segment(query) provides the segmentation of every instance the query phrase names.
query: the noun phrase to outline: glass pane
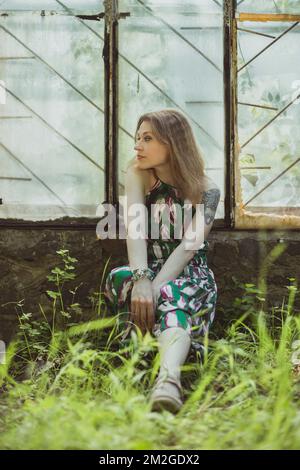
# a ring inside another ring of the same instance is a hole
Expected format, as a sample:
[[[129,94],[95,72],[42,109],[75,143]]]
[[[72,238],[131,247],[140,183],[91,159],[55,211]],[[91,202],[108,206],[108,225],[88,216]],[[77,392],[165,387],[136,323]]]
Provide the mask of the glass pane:
[[[187,116],[192,125],[195,136],[206,162],[207,173],[218,185],[222,193],[217,215],[218,219],[224,217],[224,116],[223,93],[223,13],[222,2],[206,1],[180,1],[152,0],[141,2],[134,0],[120,0],[120,12],[130,12],[130,17],[120,21],[120,45],[119,49],[120,91],[119,117],[120,121],[120,181],[123,181],[124,169],[128,160],[134,156],[134,148],[133,135],[138,118],[142,113],[170,107],[182,110]]]
[[[4,202],[0,207],[0,218],[19,218],[27,220],[41,220],[54,219],[65,216],[80,217],[95,217],[97,205],[104,200],[104,153],[103,86],[104,76],[102,56],[103,42],[103,21],[81,21],[64,9],[65,14],[42,15],[16,12],[1,17],[0,42],[1,46],[0,75],[6,86],[6,103],[0,106],[0,130],[1,134],[0,157],[1,165],[0,194]],[[57,8],[58,2],[24,2],[10,1],[6,3],[17,8],[24,4],[33,8]],[[63,1],[67,6],[94,7],[102,2]]]
[[[299,130],[300,114],[300,101],[295,99],[300,93],[300,64],[299,60],[300,34],[299,24],[286,22],[270,22],[266,23],[244,22],[238,24],[241,28],[265,35],[253,34],[248,31],[238,31],[238,68],[238,128],[239,142],[242,147],[240,155],[242,202],[247,204],[246,210],[265,212],[287,213],[288,208],[294,208],[294,214],[298,214],[300,205],[300,134]],[[245,67],[242,67],[281,34],[281,37]]]
[[[299,0],[237,0],[237,10],[241,12],[262,13],[282,13],[299,14]]]

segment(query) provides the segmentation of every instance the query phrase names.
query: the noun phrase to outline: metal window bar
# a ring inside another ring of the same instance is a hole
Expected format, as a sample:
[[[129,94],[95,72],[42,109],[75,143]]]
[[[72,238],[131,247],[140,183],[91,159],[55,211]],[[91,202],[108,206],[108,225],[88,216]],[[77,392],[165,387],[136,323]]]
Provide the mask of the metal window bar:
[[[243,28],[237,27],[237,29],[238,31],[247,32],[251,34],[259,35],[265,37],[269,38],[274,39],[277,37],[275,36],[264,33],[262,33],[255,31]]]
[[[137,0],[137,2],[141,4],[146,10],[146,11],[156,19],[157,19],[162,23],[169,29],[178,36],[185,42],[193,49],[198,53],[207,61],[218,71],[222,74],[222,70],[206,55],[198,48],[192,43],[189,41],[183,36],[172,26],[166,21],[159,16],[154,14],[150,8],[146,6],[142,0]]]
[[[1,62],[2,61],[9,60],[19,60],[34,59],[34,56],[9,56],[5,57],[0,57]]]
[[[264,13],[250,13],[242,12],[236,14],[236,20],[240,21],[241,22],[247,21],[258,22],[269,22],[267,21],[285,22],[300,21],[300,15],[290,14],[283,14],[273,13],[275,14],[268,13],[270,14]]]
[[[3,119],[3,120],[14,119],[30,119],[33,117],[31,116],[25,116],[19,115],[15,116],[11,115],[13,116],[7,116],[3,115],[5,116],[0,116],[0,120]]]
[[[144,78],[166,98],[167,98],[170,103],[179,109],[185,112],[188,118],[209,138],[210,142],[214,144],[219,150],[223,150],[222,149],[216,140],[191,116],[174,100],[163,90],[151,80],[149,76],[148,76],[140,69],[126,57],[118,52],[118,56],[120,57],[129,65],[135,70]],[[187,43],[196,50],[196,52],[203,56],[206,60],[210,62],[214,65],[210,59],[191,43],[174,28],[157,15],[155,15],[144,5],[142,1],[138,0],[144,7],[148,13],[149,13],[159,21],[161,22],[176,35],[181,39]],[[63,4],[60,0],[55,1],[68,10],[70,9]],[[91,28],[88,28],[92,31],[103,41],[105,40],[97,33]],[[123,17],[124,14],[120,13],[117,16]],[[85,22],[83,22],[83,25],[87,26]],[[130,135],[133,139],[135,137]],[[78,17],[81,18],[81,16]]]
[[[4,149],[10,156],[12,158],[28,172],[49,192],[62,204],[62,210],[67,216],[67,212],[64,210],[63,206],[67,206],[66,202],[54,191],[36,174],[21,160],[9,149],[1,142],[0,143],[0,147],[1,145]],[[75,209],[73,211],[77,212]]]
[[[299,158],[291,164],[279,174],[274,178],[258,192],[251,197],[247,202],[243,204],[243,208],[244,207],[254,200],[255,198],[263,192],[269,187],[282,176],[286,173],[294,166],[300,161],[300,158]]]
[[[96,162],[88,155],[81,149],[65,136],[57,129],[53,126],[45,119],[38,113],[20,98],[6,86],[2,87],[14,98],[19,102],[27,109],[50,129],[60,137],[66,142],[68,143],[76,150],[94,165],[99,169],[104,172],[104,168]]]
[[[218,150],[223,150],[222,149],[216,140],[191,116],[174,100],[164,91],[157,85],[140,69],[134,64],[126,57],[118,52],[118,57],[120,57],[129,65],[140,74],[144,78],[166,98],[167,98],[170,103],[179,109],[185,112],[188,118],[207,136],[211,143],[213,143]],[[143,5],[146,9],[148,13],[150,13],[158,20],[164,23],[167,28],[171,29],[178,37],[191,45],[191,43],[175,29],[161,18],[157,15],[154,15],[147,7]],[[83,21],[82,20],[82,14],[75,17],[78,18],[84,26],[89,28],[92,32],[104,42],[103,38]],[[55,0],[58,4],[65,8],[70,15],[73,12],[59,0]],[[207,60],[210,61],[210,59],[203,54],[199,49],[194,46],[195,50],[200,54]],[[128,13],[116,13],[116,18],[120,17],[122,18]],[[127,131],[124,132],[128,135],[134,140],[134,136],[130,135]],[[86,20],[90,17],[86,16]],[[140,1],[141,5],[144,3]]]
[[[104,111],[85,95],[41,57],[32,50],[9,30],[3,26],[1,27],[31,53],[45,65],[63,80],[86,100],[104,114]],[[176,102],[158,86],[145,74],[122,54],[119,54],[125,61],[148,81],[164,96],[175,106],[180,109],[183,110],[177,102]],[[104,38],[82,20],[87,19],[97,20],[104,17],[104,13],[100,13],[97,15],[77,15],[76,18],[79,21],[100,39],[104,42]],[[219,150],[222,150],[217,141],[196,121],[190,116],[187,117],[200,129]],[[73,15],[72,11],[60,1],[55,1],[65,9],[67,14],[71,16]],[[183,40],[191,45],[192,44],[188,41],[173,28],[167,24],[168,27]],[[125,129],[120,126],[121,129],[129,136],[133,139],[135,138]],[[198,53],[205,57],[209,61],[211,62],[201,51],[194,47]],[[152,15],[161,21],[165,23],[161,18],[156,15]],[[124,13],[120,13],[119,16],[124,17]]]
[[[235,193],[234,189],[235,175],[234,169],[236,125],[236,83],[235,79],[236,59],[235,25],[234,21],[236,8],[236,0],[224,0],[223,9],[223,15],[224,19],[223,28],[224,58],[223,57],[224,79],[224,139],[225,161],[225,195],[224,199],[225,207],[225,215],[224,220],[226,228],[234,228],[234,223]]]
[[[222,4],[217,0],[211,0],[216,4],[221,8],[222,8]]]
[[[0,176],[0,180],[11,180],[28,181],[32,181],[32,178],[20,177],[4,176]]]
[[[300,98],[300,94],[299,93],[296,97],[285,106],[271,119],[265,124],[254,134],[244,143],[241,146],[242,149],[244,147],[250,142],[258,135],[267,127],[274,121],[284,112],[297,100]]]
[[[85,99],[90,102],[93,106],[97,107],[98,106],[94,103],[64,77],[39,56],[32,51],[21,41],[6,28],[2,26],[4,30],[18,41],[39,59],[42,63],[48,67],[77,92]],[[52,126],[41,116],[36,113],[18,97],[10,90],[6,90],[26,107],[30,110],[49,127],[82,154],[103,171],[103,168],[98,165],[89,157],[68,139]],[[172,31],[184,40],[189,43],[191,47],[192,47],[207,60],[215,66],[212,61],[193,45],[190,43],[173,28],[161,19]],[[145,75],[124,57],[121,57],[131,65],[157,88],[177,107],[181,109],[179,105],[161,90]],[[81,23],[104,41],[104,39],[96,32],[85,23],[82,19],[90,19],[90,16],[79,15],[75,18]],[[217,147],[220,148],[219,144],[215,141],[194,119],[189,116],[192,121],[210,138]],[[70,16],[74,16],[74,14],[68,7],[58,0],[56,2],[61,5]],[[95,15],[93,19],[98,20],[105,15],[101,13],[102,14]],[[45,11],[43,9],[41,14],[45,15]],[[125,132],[129,135],[129,134],[125,129],[121,129]],[[56,12],[59,14],[65,14],[62,12]],[[102,113],[103,111],[99,107],[98,108]],[[121,13],[120,16],[127,15]],[[54,14],[51,10],[50,14]],[[109,2],[104,2],[104,4]]]
[[[299,24],[299,22],[297,22],[292,25],[286,30],[272,41],[266,46],[257,54],[246,63],[240,68],[238,69],[238,73],[239,72],[249,65],[251,63],[257,58],[259,57],[268,49],[274,44],[278,41]]]
[[[237,24],[237,20],[242,21],[278,21],[285,22],[297,20],[292,26],[287,29],[266,47],[264,48],[238,70],[236,70],[236,74],[249,64],[258,57],[267,49],[280,39],[299,24],[300,19],[300,15],[272,14],[267,15],[265,14],[255,14],[241,13],[236,15],[235,23],[236,27],[236,32],[238,29]],[[300,98],[300,94],[299,94],[285,106],[270,120],[248,139],[245,143],[240,146],[243,148],[273,122],[288,108],[297,100]],[[278,175],[274,178],[260,190],[256,193],[242,205],[243,208],[251,202],[268,188],[276,181],[287,172],[300,161],[300,158],[299,158],[291,164]],[[237,38],[237,32],[234,37]],[[235,120],[235,126],[236,124],[236,118]]]
[[[5,26],[1,25],[0,24],[1,29],[7,34],[12,37],[21,45],[32,54],[34,59],[38,59],[39,61],[56,75],[62,80],[71,88],[94,107],[99,111],[103,113],[104,113],[103,109],[102,109],[87,96],[82,92],[65,77],[53,67],[39,55],[29,47],[14,34],[7,28]]]
[[[278,108],[265,105],[263,105],[251,103],[242,102],[238,101],[237,105],[242,105],[246,106],[255,107],[271,110],[278,111]]]

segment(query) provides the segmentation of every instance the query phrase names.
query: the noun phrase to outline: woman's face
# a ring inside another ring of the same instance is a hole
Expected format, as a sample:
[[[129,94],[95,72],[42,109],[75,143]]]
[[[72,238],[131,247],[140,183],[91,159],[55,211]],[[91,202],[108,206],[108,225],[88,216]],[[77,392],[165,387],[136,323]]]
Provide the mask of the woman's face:
[[[135,167],[141,169],[147,169],[159,167],[163,167],[167,165],[169,160],[169,155],[168,146],[159,142],[152,132],[152,128],[150,122],[144,120],[139,127],[134,148],[136,152],[136,160]],[[144,157],[139,159],[138,156]]]

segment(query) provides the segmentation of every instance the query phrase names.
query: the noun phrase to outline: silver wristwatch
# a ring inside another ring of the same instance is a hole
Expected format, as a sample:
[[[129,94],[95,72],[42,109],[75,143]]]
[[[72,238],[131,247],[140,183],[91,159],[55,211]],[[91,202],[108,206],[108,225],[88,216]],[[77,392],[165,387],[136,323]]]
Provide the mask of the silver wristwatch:
[[[155,277],[155,273],[149,268],[145,268],[141,269],[140,268],[132,270],[132,280],[135,281],[136,281],[142,278],[147,278],[151,280],[153,280]]]

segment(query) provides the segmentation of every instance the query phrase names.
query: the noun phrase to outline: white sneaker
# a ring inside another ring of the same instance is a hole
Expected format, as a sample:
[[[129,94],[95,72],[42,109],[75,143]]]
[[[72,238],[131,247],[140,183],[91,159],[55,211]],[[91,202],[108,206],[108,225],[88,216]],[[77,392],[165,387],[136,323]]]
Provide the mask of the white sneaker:
[[[180,381],[168,375],[167,377],[159,377],[156,381],[154,388],[151,394],[150,400],[151,406],[151,411],[160,411],[165,409],[173,413],[177,413],[183,405],[182,399],[183,391]]]

